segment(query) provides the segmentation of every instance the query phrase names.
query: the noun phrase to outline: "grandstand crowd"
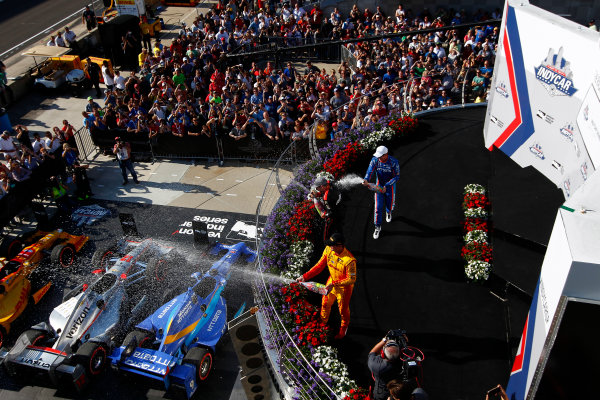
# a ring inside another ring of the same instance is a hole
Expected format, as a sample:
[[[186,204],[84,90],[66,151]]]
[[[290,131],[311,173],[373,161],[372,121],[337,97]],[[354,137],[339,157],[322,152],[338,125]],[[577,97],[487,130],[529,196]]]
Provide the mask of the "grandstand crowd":
[[[387,15],[380,9],[360,9],[355,5],[348,15],[342,15],[336,7],[328,16],[316,5],[306,5],[258,1],[258,10],[244,0],[222,0],[204,15],[200,14],[190,26],[183,23],[177,37],[169,44],[130,35],[123,38],[124,46],[140,50],[125,52],[130,70],[112,70],[105,65],[101,71],[106,88],[103,99],[88,98],[88,103],[82,113],[83,123],[95,137],[105,136],[112,139],[122,131],[151,143],[161,137],[179,137],[196,136],[205,141],[217,139],[235,146],[252,143],[279,148],[290,141],[305,140],[315,131],[318,138],[327,139],[377,120],[394,110],[421,111],[463,103],[484,101],[489,90],[498,38],[498,27],[488,23],[477,25],[467,29],[451,29],[455,25],[500,17],[499,9],[490,14],[480,11],[470,16],[463,11],[440,9],[433,13],[426,9],[416,13],[399,5],[393,15]],[[31,139],[26,127],[17,127],[13,137],[7,131],[0,141],[5,160],[0,169],[1,195],[5,196],[21,182],[35,176],[41,165],[55,165],[58,176],[76,163],[73,126],[66,120],[64,126]],[[226,55],[241,49],[248,51],[273,41],[284,47],[350,38],[360,40],[345,44],[352,57],[335,68],[319,68],[309,60],[302,67],[289,61],[276,66],[274,62],[229,65]],[[368,39],[374,35],[399,34],[393,37]]]

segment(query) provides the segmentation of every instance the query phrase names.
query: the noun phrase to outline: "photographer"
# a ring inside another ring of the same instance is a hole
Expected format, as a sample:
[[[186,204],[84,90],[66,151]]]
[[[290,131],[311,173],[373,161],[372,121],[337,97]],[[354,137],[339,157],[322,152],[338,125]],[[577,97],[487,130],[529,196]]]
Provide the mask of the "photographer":
[[[404,332],[390,331],[387,335],[372,348],[368,356],[368,367],[372,374],[374,381],[372,392],[373,400],[387,400],[390,395],[387,384],[393,380],[401,377],[403,370],[403,362],[399,359],[402,341],[406,342],[407,338]]]

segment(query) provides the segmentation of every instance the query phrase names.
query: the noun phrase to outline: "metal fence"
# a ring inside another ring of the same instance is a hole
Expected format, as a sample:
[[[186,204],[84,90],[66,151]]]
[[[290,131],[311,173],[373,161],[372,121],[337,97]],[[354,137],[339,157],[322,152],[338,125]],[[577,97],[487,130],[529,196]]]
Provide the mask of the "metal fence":
[[[98,148],[93,142],[90,133],[87,128],[84,126],[75,132],[74,136],[78,151],[79,151],[79,158],[87,160],[97,153]]]
[[[263,243],[257,238],[257,248],[259,256],[259,273],[254,283],[254,295],[256,303],[259,307],[258,318],[262,338],[270,361],[274,371],[274,377],[281,391],[282,397],[288,400],[293,398],[302,400],[331,399],[341,400],[314,367],[304,353],[296,346],[292,337],[285,327],[275,308],[269,292],[269,284],[262,273],[263,256],[261,251]],[[262,216],[270,214],[277,205],[283,191],[279,177],[279,170],[288,164],[287,160],[293,159],[292,153],[299,151],[293,142],[281,155],[272,170],[263,192],[262,198],[257,208],[257,228],[264,229],[267,220]],[[296,167],[298,163],[291,166]]]
[[[256,244],[259,256],[258,271],[254,284],[254,292],[255,300],[259,308],[258,319],[262,337],[271,363],[274,368],[274,377],[282,391],[282,395],[285,399],[328,400],[334,399],[340,400],[333,389],[318,372],[307,356],[295,343],[290,332],[287,331],[280,316],[277,312],[270,293],[268,280],[263,273],[262,239],[258,236]],[[263,192],[262,198],[257,208],[256,224],[258,228],[264,230],[267,219],[261,216],[268,215],[276,208],[284,189],[279,184],[279,171],[286,161],[292,158],[290,154],[294,151],[293,146],[289,146],[282,154],[274,166]],[[485,102],[473,104],[474,99],[469,83],[469,75],[473,70],[460,71],[465,76],[461,82],[460,104],[415,112],[417,116],[444,110],[474,106],[486,106]],[[414,79],[397,83],[403,90],[403,102],[399,109],[409,112],[414,111],[418,105],[410,94],[416,84]],[[318,145],[313,133],[311,139],[311,158],[320,158],[318,151]],[[316,128],[317,122],[313,126],[313,132]]]

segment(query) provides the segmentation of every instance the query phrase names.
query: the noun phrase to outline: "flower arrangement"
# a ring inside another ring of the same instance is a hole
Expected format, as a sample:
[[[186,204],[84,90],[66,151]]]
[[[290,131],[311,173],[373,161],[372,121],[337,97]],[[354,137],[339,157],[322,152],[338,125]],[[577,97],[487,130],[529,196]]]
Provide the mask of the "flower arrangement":
[[[476,193],[481,194],[485,194],[486,192],[485,188],[482,185],[478,184],[467,184],[464,189],[464,194]]]
[[[315,249],[314,243],[319,219],[311,201],[307,201],[308,189],[318,176],[325,176],[331,180],[344,176],[365,150],[375,148],[383,141],[389,141],[412,132],[418,124],[413,115],[392,113],[365,127],[352,130],[344,136],[336,137],[319,151],[321,160],[314,159],[301,166],[296,172],[293,182],[285,189],[267,220],[261,242],[261,267],[264,271],[281,275],[292,280],[303,273],[309,267],[311,255]],[[340,362],[333,348],[325,346],[329,336],[329,327],[321,321],[318,307],[306,300],[306,290],[300,285],[293,283],[287,286],[271,284],[267,287],[273,306],[263,307],[265,313],[277,313],[301,353],[309,360],[313,354],[313,365],[322,379],[341,397],[352,396],[352,400],[363,400],[366,396],[367,390],[357,388],[356,383],[349,379],[346,365]],[[330,396],[307,370],[308,366],[295,361],[298,352],[290,346],[280,349],[279,357],[282,376],[308,398],[326,398]],[[287,335],[282,329],[278,328],[269,334],[276,337]]]
[[[359,388],[355,389],[351,389],[348,394],[344,398],[344,400],[365,400],[369,398],[369,394],[367,389],[362,388]]]
[[[465,244],[466,243],[488,243],[488,239],[487,232],[482,230],[470,230],[464,237]]]
[[[461,250],[461,256],[465,261],[465,275],[471,280],[481,282],[488,279],[491,271],[491,266],[493,255],[492,247],[489,243],[488,235],[489,229],[487,220],[489,215],[488,210],[490,206],[490,202],[486,194],[486,190],[482,185],[476,184],[469,184],[465,186],[463,193],[464,194],[462,206],[465,216],[465,220],[463,224],[464,236],[464,245]]]
[[[297,204],[288,222],[288,229],[286,235],[290,238],[292,243],[299,241],[304,241],[308,240],[312,241],[315,230],[315,224],[317,223],[315,207],[314,203],[310,200],[304,200]]]
[[[310,257],[314,250],[314,245],[311,241],[305,240],[302,240],[292,243],[290,250],[291,250],[292,255],[288,262],[288,269],[282,272],[281,276],[290,279],[294,279],[304,272],[310,263]]]
[[[487,219],[488,215],[488,213],[484,208],[478,207],[476,208],[469,208],[464,211],[464,214],[466,218],[472,218]]]
[[[465,273],[468,278],[474,281],[486,281],[489,277],[490,272],[491,268],[491,264],[487,262],[478,260],[469,261],[465,267]]]
[[[362,151],[362,147],[359,143],[353,142],[355,143],[349,143],[343,148],[337,151],[332,158],[325,162],[323,166],[324,170],[332,175],[335,179],[339,179],[346,173],[349,168],[358,158]]]
[[[466,218],[464,222],[463,223],[463,231],[466,232],[477,230],[488,232],[488,224],[487,220],[479,218]]]
[[[336,383],[335,392],[339,397],[344,398],[349,395],[349,391],[358,389],[356,382],[350,379],[347,366],[342,363],[338,360],[337,351],[336,349],[330,346],[317,346],[312,353],[313,359],[318,366],[320,371],[332,377]]]
[[[365,137],[360,140],[360,144],[367,149],[373,150],[383,142],[392,140],[397,137],[402,137],[415,130],[418,124],[418,122],[414,115],[403,113],[399,115],[394,112],[391,116],[382,118],[367,128]]]

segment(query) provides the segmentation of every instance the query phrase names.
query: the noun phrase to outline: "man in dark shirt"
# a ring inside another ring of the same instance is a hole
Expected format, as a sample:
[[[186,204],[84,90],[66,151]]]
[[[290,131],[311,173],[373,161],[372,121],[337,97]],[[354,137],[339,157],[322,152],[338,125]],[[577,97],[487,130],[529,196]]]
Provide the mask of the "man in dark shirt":
[[[375,345],[368,354],[368,367],[372,374],[374,381],[372,397],[375,400],[387,400],[390,394],[387,387],[387,383],[399,377],[402,371],[402,362],[399,360],[400,348],[397,342],[392,340],[388,340],[384,338]]]

